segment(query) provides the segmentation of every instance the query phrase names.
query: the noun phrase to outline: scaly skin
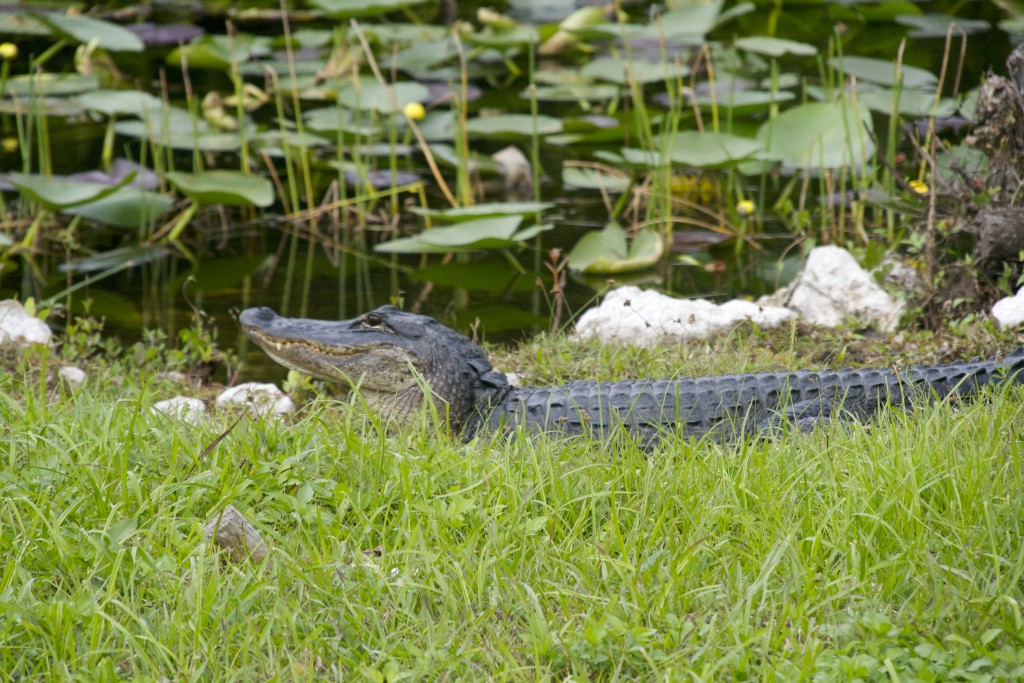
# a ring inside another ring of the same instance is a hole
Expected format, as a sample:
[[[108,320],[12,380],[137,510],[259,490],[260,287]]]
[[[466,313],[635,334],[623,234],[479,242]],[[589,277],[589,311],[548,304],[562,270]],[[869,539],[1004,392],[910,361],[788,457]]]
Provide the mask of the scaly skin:
[[[480,432],[494,433],[514,430],[519,426],[538,431],[608,436],[623,427],[648,446],[667,433],[681,432],[694,438],[708,434],[719,440],[735,440],[746,434],[773,432],[788,426],[803,429],[822,420],[871,418],[885,404],[902,409],[937,398],[974,396],[987,384],[1006,381],[1024,382],[1024,349],[1000,361],[982,360],[900,369],[774,372],[678,379],[611,382],[578,381],[557,387],[511,388],[503,374],[494,370],[478,346],[432,318],[386,306],[354,319],[338,322],[283,318],[266,308],[244,310],[239,319],[246,333],[278,362],[306,374],[358,388],[370,406],[387,419],[407,424],[423,405],[422,387],[426,385],[451,427],[468,439]]]

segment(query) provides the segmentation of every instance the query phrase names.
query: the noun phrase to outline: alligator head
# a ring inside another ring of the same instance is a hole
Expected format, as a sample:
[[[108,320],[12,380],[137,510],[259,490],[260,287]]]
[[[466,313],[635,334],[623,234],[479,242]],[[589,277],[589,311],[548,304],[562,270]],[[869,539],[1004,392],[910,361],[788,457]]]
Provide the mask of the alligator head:
[[[351,320],[327,321],[281,317],[269,308],[251,308],[242,312],[239,319],[245,333],[277,362],[291,369],[359,391],[369,405],[385,419],[406,423],[414,419],[424,402],[423,386],[427,387],[439,411],[454,429],[462,430],[473,417],[474,411],[486,408],[509,387],[505,376],[494,370],[482,351],[467,338],[427,316],[404,312],[393,306],[383,306]]]

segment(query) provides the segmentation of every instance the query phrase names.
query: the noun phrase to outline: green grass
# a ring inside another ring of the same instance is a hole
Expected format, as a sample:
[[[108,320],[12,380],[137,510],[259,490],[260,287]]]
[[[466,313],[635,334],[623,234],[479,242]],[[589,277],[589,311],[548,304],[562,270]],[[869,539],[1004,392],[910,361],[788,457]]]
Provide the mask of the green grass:
[[[235,419],[221,412],[197,428],[149,414],[149,405],[182,389],[100,362],[86,387],[72,393],[39,386],[39,371],[0,372],[0,409],[4,431],[0,518],[0,670],[24,680],[577,680],[1009,680],[1024,676],[1024,477],[1022,388],[1000,388],[970,406],[937,405],[909,415],[887,414],[868,427],[836,428],[732,447],[673,440],[648,456],[630,444],[526,438],[462,443],[426,427],[391,435],[339,403],[319,398],[297,417],[283,422],[244,420],[215,449],[201,454]],[[203,539],[203,526],[230,501],[259,528],[272,551],[264,564],[233,563]],[[716,367],[747,370],[798,363],[799,358],[767,349],[750,361],[755,336],[714,342]],[[546,362],[575,353],[566,341],[549,337],[504,357],[527,375],[544,374]],[[624,354],[629,370],[656,374],[658,352]]]

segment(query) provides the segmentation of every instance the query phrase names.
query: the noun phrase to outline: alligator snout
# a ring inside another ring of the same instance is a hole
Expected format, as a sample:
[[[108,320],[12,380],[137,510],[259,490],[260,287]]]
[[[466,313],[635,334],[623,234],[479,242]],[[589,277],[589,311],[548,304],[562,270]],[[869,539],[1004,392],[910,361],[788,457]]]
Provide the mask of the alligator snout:
[[[263,328],[280,317],[274,310],[268,307],[259,307],[257,308],[250,308],[243,311],[239,317],[239,322],[244,326],[250,326]]]

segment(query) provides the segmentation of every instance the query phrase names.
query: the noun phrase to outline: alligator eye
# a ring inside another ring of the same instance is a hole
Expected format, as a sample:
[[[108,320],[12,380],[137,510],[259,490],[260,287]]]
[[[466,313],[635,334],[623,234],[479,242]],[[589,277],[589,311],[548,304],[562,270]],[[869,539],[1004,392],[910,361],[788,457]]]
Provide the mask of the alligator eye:
[[[378,315],[373,313],[371,313],[364,316],[362,323],[364,327],[382,327],[384,323],[382,318]]]

